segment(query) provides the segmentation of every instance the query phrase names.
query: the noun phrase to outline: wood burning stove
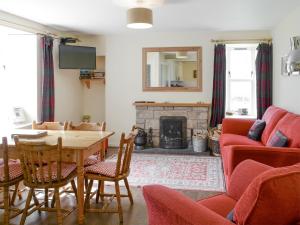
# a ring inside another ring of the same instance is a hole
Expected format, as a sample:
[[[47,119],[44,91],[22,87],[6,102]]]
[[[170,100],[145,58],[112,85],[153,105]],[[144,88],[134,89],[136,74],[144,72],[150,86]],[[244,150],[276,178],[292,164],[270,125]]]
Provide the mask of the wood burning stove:
[[[160,119],[160,146],[161,148],[170,149],[174,149],[187,148],[187,118],[182,116],[161,116]]]

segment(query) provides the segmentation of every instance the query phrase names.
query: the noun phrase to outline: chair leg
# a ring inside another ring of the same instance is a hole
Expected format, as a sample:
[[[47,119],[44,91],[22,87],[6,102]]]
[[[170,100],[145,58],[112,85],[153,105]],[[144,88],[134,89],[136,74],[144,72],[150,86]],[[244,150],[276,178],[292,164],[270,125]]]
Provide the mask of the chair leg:
[[[101,183],[100,188],[100,198],[103,203],[104,200],[104,193],[105,189],[104,191],[105,187],[105,182],[104,179]]]
[[[115,187],[117,202],[118,207],[119,219],[120,224],[123,224],[123,215],[121,203],[120,189],[118,181],[115,181]]]
[[[125,178],[124,181],[128,194],[128,195],[131,205],[133,204],[133,200],[132,193],[131,193],[129,184],[127,178]]]
[[[99,203],[99,199],[101,190],[101,180],[98,180],[98,184],[96,196],[96,203]]]
[[[30,188],[30,190],[28,194],[25,207],[21,218],[20,225],[24,225],[25,223],[26,218],[28,213],[28,208],[29,210],[31,200],[33,195],[34,189],[32,188]]]
[[[89,183],[87,178],[84,178],[85,191],[86,190],[88,190],[88,185]]]
[[[17,195],[19,195],[19,182],[15,184],[15,188],[11,199],[11,205],[14,205],[16,198]]]
[[[34,204],[37,206],[41,205],[40,204],[36,196],[34,190],[32,195],[33,195]],[[38,211],[40,215],[41,211],[41,210],[39,209]]]
[[[51,206],[51,208],[54,208],[56,200],[55,195],[52,197]]]
[[[4,193],[4,211],[3,220],[4,224],[9,224],[10,210],[9,211],[10,207],[10,203],[9,188],[8,186],[4,186],[3,191],[4,191],[3,195]]]
[[[48,188],[45,188],[45,194],[44,192],[45,197],[44,202],[45,200],[45,207],[49,207],[49,201],[48,203],[49,199],[48,196],[49,198],[48,193]]]
[[[72,188],[75,195],[76,200],[77,202],[77,188],[74,180],[72,180],[71,183]]]
[[[87,209],[91,208],[90,207],[90,196],[93,184],[93,180],[90,180],[90,181],[88,185],[86,196],[85,201],[85,205],[83,206]]]
[[[55,188],[55,193],[54,193],[56,201],[57,218],[57,223],[58,225],[62,225],[63,224],[63,220],[61,208],[60,202],[59,189],[60,188]]]

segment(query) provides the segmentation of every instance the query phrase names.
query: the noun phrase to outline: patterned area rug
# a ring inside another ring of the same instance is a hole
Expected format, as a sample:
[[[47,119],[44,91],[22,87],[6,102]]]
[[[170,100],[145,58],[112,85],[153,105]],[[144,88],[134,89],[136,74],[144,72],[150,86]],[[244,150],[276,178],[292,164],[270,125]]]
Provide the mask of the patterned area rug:
[[[128,179],[131,186],[141,186],[151,184],[160,184],[174,189],[193,190],[220,191],[220,192],[225,191],[223,174],[221,160],[219,157],[211,157],[207,156],[205,157],[186,155],[170,155],[148,154],[137,153],[139,154],[132,154],[131,169],[130,175]],[[116,156],[115,156],[110,160],[116,160]]]

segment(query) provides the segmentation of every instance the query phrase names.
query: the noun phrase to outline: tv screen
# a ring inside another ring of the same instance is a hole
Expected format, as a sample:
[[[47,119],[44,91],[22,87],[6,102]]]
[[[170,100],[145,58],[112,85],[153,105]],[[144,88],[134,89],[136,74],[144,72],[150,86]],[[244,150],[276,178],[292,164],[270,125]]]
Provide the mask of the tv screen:
[[[87,69],[85,70],[92,69],[96,69],[96,48],[94,47],[74,46],[61,44],[59,47],[59,68],[62,69]]]

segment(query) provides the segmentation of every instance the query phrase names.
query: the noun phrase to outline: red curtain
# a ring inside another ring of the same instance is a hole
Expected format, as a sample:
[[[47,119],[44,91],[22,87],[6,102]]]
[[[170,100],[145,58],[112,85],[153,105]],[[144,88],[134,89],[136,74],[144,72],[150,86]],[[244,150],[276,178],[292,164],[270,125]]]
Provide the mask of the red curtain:
[[[217,44],[219,45],[215,45],[214,54],[214,72],[213,89],[212,108],[212,112],[210,124],[211,127],[215,127],[219,124],[221,124],[223,119],[225,115],[225,111],[226,89],[226,48],[224,44]]]
[[[53,56],[53,38],[49,36],[44,36],[41,38],[42,58],[43,73],[42,80],[43,78],[42,85],[42,106],[41,119],[44,123],[44,121],[50,121],[48,122],[54,121],[54,107],[55,103],[54,82],[54,77]]]
[[[272,105],[272,85],[273,75],[272,66],[273,62],[272,57],[272,44],[264,43],[262,43],[258,45],[257,49],[258,51],[256,59],[256,64],[257,98],[257,118],[261,119],[264,113],[268,107]]]

